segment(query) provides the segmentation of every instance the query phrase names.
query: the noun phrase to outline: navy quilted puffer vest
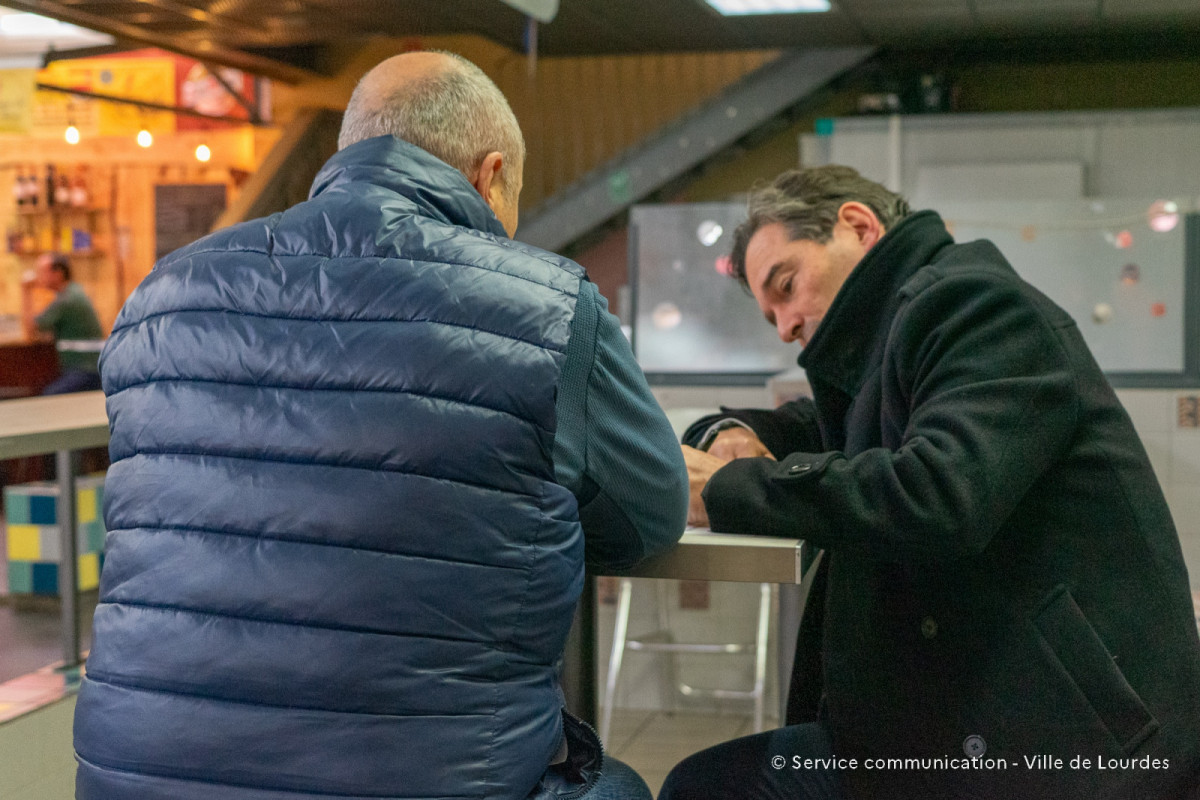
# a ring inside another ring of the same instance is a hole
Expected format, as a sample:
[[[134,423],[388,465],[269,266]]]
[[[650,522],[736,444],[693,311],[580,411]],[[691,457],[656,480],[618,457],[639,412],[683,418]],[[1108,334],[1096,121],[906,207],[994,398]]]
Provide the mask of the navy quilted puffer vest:
[[[106,493],[107,556],[86,679],[76,707],[77,796],[89,800],[277,800],[305,798],[523,798],[537,782],[562,740],[556,669],[582,582],[583,545],[574,496],[553,481],[554,397],[582,273],[576,265],[507,239],[491,212],[459,173],[409,144],[387,137],[362,142],[335,155],[317,178],[312,199],[286,212],[221,231],[163,259],[124,307],[101,361],[113,437]]]

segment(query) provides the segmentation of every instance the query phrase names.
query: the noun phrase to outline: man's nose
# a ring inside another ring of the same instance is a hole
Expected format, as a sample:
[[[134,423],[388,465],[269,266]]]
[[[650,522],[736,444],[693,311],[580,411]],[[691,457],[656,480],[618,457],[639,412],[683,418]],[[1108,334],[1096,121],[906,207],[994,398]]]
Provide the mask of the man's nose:
[[[778,335],[783,342],[788,343],[799,340],[803,325],[803,319],[787,316],[781,316],[777,324]]]

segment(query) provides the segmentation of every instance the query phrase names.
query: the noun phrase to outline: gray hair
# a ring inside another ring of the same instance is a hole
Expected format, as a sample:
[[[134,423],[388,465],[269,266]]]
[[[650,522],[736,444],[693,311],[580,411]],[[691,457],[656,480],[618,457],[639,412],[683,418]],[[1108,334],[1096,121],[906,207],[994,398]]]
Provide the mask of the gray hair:
[[[809,240],[821,244],[829,242],[841,207],[847,202],[855,201],[865,204],[873,211],[886,231],[912,212],[904,198],[881,185],[863,177],[853,168],[838,164],[784,172],[769,184],[752,189],[748,204],[749,217],[734,232],[731,256],[735,276],[744,287],[748,286],[745,261],[748,242],[761,227],[779,222],[787,229],[791,240]]]
[[[489,152],[500,151],[509,169],[502,172],[504,190],[509,200],[515,202],[525,158],[525,144],[518,122],[503,94],[491,79],[473,63],[453,53],[443,53],[457,62],[441,73],[411,81],[398,88],[376,105],[372,103],[363,81],[356,86],[343,117],[338,143],[339,150],[369,138],[390,134],[425,150],[471,178]]]

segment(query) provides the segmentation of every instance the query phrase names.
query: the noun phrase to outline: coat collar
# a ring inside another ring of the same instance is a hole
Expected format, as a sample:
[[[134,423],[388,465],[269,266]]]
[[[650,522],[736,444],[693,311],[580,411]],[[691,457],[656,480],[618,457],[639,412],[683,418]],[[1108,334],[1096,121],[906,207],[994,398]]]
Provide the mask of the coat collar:
[[[475,189],[460,172],[419,147],[389,135],[364,140],[342,149],[329,159],[316,176],[309,195],[310,199],[330,190],[354,191],[348,187],[355,183],[371,184],[400,195],[416,206],[416,213],[446,223],[469,228],[507,238],[507,234],[494,214]]]
[[[854,268],[839,291],[815,334],[798,358],[798,363],[808,374],[833,384],[848,395],[856,395],[874,364],[872,356],[888,333],[890,322],[900,302],[900,289],[916,271],[929,264],[941,249],[954,243],[939,215],[932,211],[922,211],[904,218],[871,249]]]

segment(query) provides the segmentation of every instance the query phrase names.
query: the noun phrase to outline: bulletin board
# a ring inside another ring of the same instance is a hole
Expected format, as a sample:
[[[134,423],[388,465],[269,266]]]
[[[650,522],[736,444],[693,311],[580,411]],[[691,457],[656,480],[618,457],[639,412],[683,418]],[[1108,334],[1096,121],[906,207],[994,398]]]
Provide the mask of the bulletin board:
[[[763,385],[769,376],[794,368],[800,345],[783,343],[751,297],[730,274],[729,255],[733,230],[746,218],[745,202],[634,206],[630,219],[630,268],[632,337],[634,353],[651,383],[691,385]]]
[[[1147,381],[1188,375],[1189,349],[1197,343],[1188,339],[1189,293],[1189,271],[1194,283],[1195,259],[1189,247],[1188,231],[1196,222],[1183,212],[1188,202],[1185,198],[1093,198],[1088,200],[1013,202],[957,202],[944,219],[958,242],[987,239],[997,246],[1018,273],[1071,315],[1104,372],[1124,383],[1141,374]]]
[[[226,208],[226,184],[163,184],[155,186],[155,261],[173,251],[189,244],[211,232],[213,225]]]

